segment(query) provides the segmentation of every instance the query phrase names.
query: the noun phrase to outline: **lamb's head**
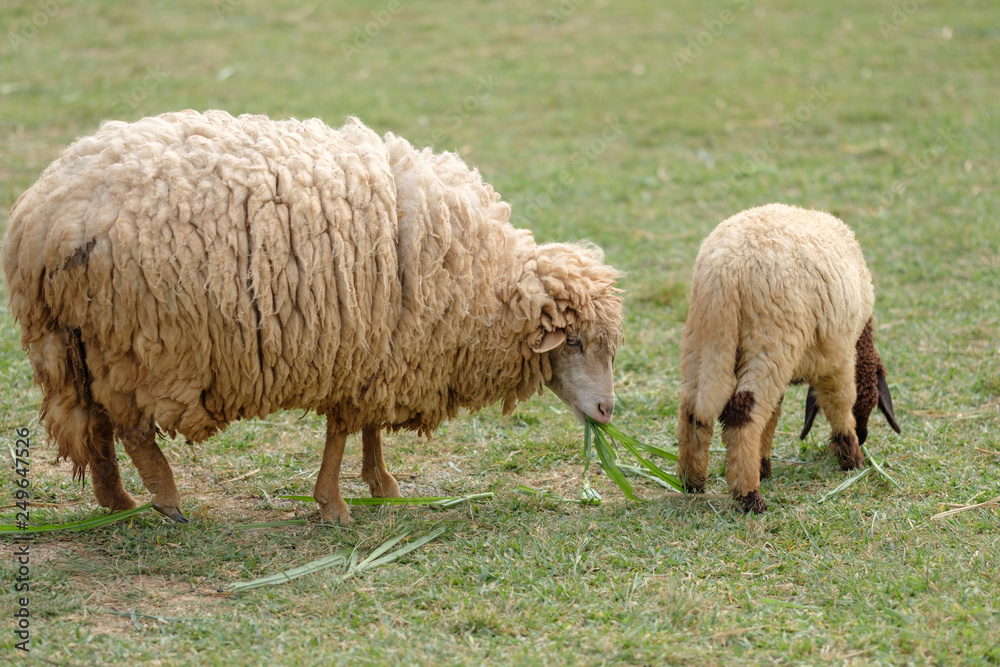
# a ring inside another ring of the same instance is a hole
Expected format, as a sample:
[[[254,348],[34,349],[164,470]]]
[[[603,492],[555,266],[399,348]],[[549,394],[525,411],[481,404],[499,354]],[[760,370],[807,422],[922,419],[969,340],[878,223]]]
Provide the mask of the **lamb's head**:
[[[547,295],[542,308],[542,322],[531,350],[543,357],[545,384],[572,409],[581,423],[588,417],[602,423],[611,422],[615,402],[613,372],[614,357],[623,339],[621,298],[614,284],[620,273],[603,263],[603,253],[594,245],[550,244],[539,247],[538,271]]]
[[[856,425],[856,433],[859,445],[864,444],[867,438],[869,417],[877,405],[887,420],[891,428],[898,434],[901,430],[895,418],[892,399],[886,379],[886,370],[875,348],[872,322],[870,318],[856,343],[856,366],[855,370],[856,398],[853,409]],[[806,417],[801,437],[805,438],[809,431],[819,408],[814,390],[810,386],[806,402]]]

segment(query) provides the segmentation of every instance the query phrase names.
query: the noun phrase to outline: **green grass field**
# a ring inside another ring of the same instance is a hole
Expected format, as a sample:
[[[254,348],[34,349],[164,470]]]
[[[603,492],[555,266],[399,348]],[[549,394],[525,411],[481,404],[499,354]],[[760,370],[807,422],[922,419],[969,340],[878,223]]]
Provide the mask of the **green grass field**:
[[[776,200],[830,211],[855,228],[876,284],[877,341],[889,374],[902,436],[874,417],[868,444],[902,489],[870,475],[822,504],[819,500],[847,478],[827,451],[824,420],[800,443],[804,390],[790,390],[774,446],[774,475],[761,489],[771,508],[764,516],[740,516],[726,497],[683,499],[636,480],[645,503],[628,503],[604,475],[589,474],[606,501],[598,508],[559,503],[517,493],[519,483],[575,497],[583,486],[583,428],[550,392],[523,404],[508,418],[494,408],[447,423],[430,441],[402,433],[387,440],[387,460],[407,496],[495,493],[493,500],[446,510],[355,508],[352,528],[320,527],[315,506],[278,499],[279,494],[310,494],[322,453],[323,423],[313,414],[288,413],[241,423],[201,445],[165,442],[191,524],[175,525],[152,511],[98,530],[38,536],[30,548],[31,654],[16,650],[17,564],[8,540],[0,557],[0,644],[5,658],[27,657],[37,664],[762,664],[999,664],[1000,652],[1000,510],[994,505],[933,519],[944,510],[1000,497],[1000,64],[1000,8],[993,2],[724,0],[701,4],[592,0],[485,2],[292,3],[237,0],[116,3],[12,0],[0,7],[0,227],[15,200],[68,143],[110,117],[128,120],[183,107],[320,118],[337,127],[348,114],[438,150],[458,150],[513,205],[515,225],[531,228],[539,241],[592,239],[626,276],[626,343],[616,361],[618,427],[651,444],[673,449],[679,385],[679,341],[688,305],[690,273],[701,240],[719,221],[742,209]],[[32,524],[80,520],[105,513],[44,441],[30,368],[6,308],[0,316],[0,439],[12,451],[18,426],[32,430]],[[363,558],[404,527],[422,534],[441,524],[445,534],[391,563],[344,578],[335,569],[236,595],[218,590],[352,548]],[[1,523],[15,522],[13,458],[0,475]],[[362,495],[359,443],[349,442],[345,495]],[[723,453],[715,452],[707,491],[724,495]],[[309,524],[240,530],[237,525],[307,517]],[[144,502],[140,478],[122,452],[126,485]]]

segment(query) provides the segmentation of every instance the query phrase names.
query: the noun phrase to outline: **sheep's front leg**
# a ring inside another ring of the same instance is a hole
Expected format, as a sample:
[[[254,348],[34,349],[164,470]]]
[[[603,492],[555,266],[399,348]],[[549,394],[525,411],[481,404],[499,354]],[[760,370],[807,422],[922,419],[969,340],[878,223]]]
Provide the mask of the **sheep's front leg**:
[[[830,447],[843,471],[863,467],[864,459],[857,437],[855,418],[853,414],[853,407],[856,400],[856,389],[854,381],[854,368],[845,368],[837,377],[824,379],[814,383],[817,401],[831,427]]]
[[[761,435],[760,448],[760,480],[770,479],[772,473],[771,458],[771,450],[775,431],[781,412],[781,405],[784,397],[782,396],[774,410],[769,420],[764,427]]]
[[[126,451],[138,470],[148,491],[153,495],[152,502],[154,509],[180,523],[188,523],[187,519],[179,509],[179,495],[171,468],[169,464],[155,440],[156,432],[151,421],[133,428],[118,432]]]
[[[368,484],[372,497],[395,498],[401,497],[397,481],[388,471],[384,462],[381,443],[381,433],[378,427],[367,426],[362,431],[363,457],[361,477]]]
[[[334,524],[347,525],[352,522],[349,508],[342,498],[340,490],[340,471],[347,437],[347,433],[336,429],[331,425],[331,420],[328,415],[326,442],[320,470],[317,479],[313,495],[320,507],[322,521]]]
[[[761,411],[761,407],[757,406],[754,394],[749,391],[737,391],[731,397],[720,416],[723,426],[722,439],[726,449],[726,471],[728,488],[743,512],[763,513],[768,508],[759,491],[761,465],[761,439],[764,429],[763,418],[757,416]]]
[[[110,422],[102,412],[91,434],[94,442],[94,457],[90,463],[90,473],[96,499],[100,505],[114,512],[132,509],[137,506],[136,501],[123,487],[114,444],[114,432]]]

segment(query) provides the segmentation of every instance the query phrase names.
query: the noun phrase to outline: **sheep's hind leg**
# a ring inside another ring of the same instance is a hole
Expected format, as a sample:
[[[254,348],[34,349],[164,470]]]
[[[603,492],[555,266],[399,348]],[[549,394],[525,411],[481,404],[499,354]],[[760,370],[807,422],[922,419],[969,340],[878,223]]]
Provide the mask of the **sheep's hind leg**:
[[[688,493],[703,493],[708,471],[710,445],[714,428],[714,416],[699,420],[694,413],[692,398],[682,398],[677,434],[678,446],[678,473]]]
[[[397,481],[389,472],[385,465],[382,452],[380,428],[368,426],[362,430],[363,456],[361,477],[368,484],[372,497],[391,498],[397,498],[401,497]]]
[[[134,509],[137,505],[136,501],[123,487],[114,444],[114,433],[112,425],[103,412],[98,418],[91,434],[94,445],[92,451],[94,456],[90,463],[90,473],[95,496],[99,504],[113,512]]]
[[[156,442],[156,431],[151,421],[133,428],[118,432],[126,451],[136,466],[143,480],[144,485],[152,495],[152,504],[155,509],[179,523],[188,523],[187,519],[179,509],[179,495],[170,465]]]
[[[726,471],[728,488],[744,513],[761,513],[767,510],[767,506],[759,490],[761,466],[761,449],[760,445],[765,425],[761,416],[762,408],[756,404],[755,395],[749,391],[738,391],[733,394],[719,418],[723,425],[722,439],[726,449]]]
[[[771,451],[773,438],[781,412],[782,396],[774,410],[769,420],[764,427],[761,435],[760,446],[760,479],[762,480],[770,478],[772,474],[771,457]]]
[[[349,508],[342,498],[340,490],[340,472],[346,443],[347,433],[334,429],[331,423],[331,418],[327,415],[327,436],[321,466],[314,489],[314,498],[320,507],[322,521],[334,524],[347,525],[352,522]]]

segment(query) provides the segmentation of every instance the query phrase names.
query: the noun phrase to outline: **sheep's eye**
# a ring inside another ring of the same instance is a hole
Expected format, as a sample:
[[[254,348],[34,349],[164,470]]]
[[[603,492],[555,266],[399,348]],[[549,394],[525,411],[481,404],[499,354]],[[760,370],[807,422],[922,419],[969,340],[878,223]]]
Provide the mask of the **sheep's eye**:
[[[570,347],[578,348],[582,348],[583,344],[582,340],[578,335],[574,334],[569,334],[566,339],[566,345]]]

